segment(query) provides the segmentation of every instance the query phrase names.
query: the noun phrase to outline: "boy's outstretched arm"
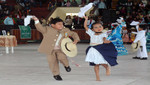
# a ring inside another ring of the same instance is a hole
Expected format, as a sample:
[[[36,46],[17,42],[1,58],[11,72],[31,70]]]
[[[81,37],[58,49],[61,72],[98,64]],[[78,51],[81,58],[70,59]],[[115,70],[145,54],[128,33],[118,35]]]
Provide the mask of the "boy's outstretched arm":
[[[84,27],[87,32],[88,30],[89,29],[87,25],[88,19],[88,17],[86,16],[84,16],[85,20],[84,23]]]
[[[39,19],[35,16],[32,17],[32,18],[35,22],[35,26],[38,31],[42,33],[44,33],[47,31],[46,27],[47,29],[46,25],[44,28],[39,21]]]

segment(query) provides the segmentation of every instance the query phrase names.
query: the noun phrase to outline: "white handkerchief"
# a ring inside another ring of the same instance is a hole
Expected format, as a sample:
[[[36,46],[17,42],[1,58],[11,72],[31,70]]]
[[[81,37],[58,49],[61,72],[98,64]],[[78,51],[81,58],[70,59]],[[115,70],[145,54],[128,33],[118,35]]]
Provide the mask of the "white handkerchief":
[[[79,17],[84,17],[86,15],[84,13],[80,12],[78,14]]]
[[[90,4],[83,6],[85,7],[80,8],[80,12],[78,14],[79,17],[84,17],[86,12],[90,9],[92,8],[93,4],[94,3],[88,3]]]
[[[120,19],[115,20],[119,23],[122,23],[122,20]]]
[[[30,25],[30,21],[33,16],[31,15],[27,15],[27,16],[24,20],[24,24],[26,27],[29,23]]]
[[[121,20],[124,20],[123,17],[120,17]]]
[[[131,26],[135,26],[139,24],[140,23],[136,21],[132,21],[130,24]]]

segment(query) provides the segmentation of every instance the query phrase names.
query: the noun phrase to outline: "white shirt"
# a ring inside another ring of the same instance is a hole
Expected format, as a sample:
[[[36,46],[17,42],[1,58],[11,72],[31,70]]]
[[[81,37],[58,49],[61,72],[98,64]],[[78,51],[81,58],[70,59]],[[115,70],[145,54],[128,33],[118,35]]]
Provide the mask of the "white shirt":
[[[103,38],[106,37],[107,39],[107,34],[106,33],[98,34],[100,35],[95,35],[95,32],[90,29],[87,29],[89,30],[85,32],[90,36],[90,45],[94,45],[95,43],[95,45],[99,44],[103,44]]]
[[[145,32],[143,29],[142,31],[138,31],[137,34],[136,39],[135,37],[134,43],[138,42],[139,41],[140,41],[142,46],[143,45],[146,43],[146,39]]]

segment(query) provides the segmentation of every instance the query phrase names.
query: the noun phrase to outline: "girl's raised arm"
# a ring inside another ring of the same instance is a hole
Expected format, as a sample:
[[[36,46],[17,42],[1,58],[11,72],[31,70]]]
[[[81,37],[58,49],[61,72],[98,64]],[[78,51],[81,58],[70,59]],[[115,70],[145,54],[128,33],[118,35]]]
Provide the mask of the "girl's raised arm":
[[[87,25],[88,19],[88,17],[86,16],[84,16],[85,20],[84,23],[84,27],[87,32],[88,30],[89,29]]]

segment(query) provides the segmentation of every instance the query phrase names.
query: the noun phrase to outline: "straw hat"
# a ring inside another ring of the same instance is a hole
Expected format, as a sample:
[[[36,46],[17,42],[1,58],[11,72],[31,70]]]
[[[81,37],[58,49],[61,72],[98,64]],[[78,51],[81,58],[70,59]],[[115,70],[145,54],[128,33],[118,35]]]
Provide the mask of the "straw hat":
[[[61,50],[69,57],[75,57],[77,54],[77,48],[76,44],[73,44],[73,41],[69,38],[64,38],[61,43]]]
[[[133,53],[134,52],[138,50],[140,46],[140,41],[136,42],[138,43],[132,43],[131,45]]]

